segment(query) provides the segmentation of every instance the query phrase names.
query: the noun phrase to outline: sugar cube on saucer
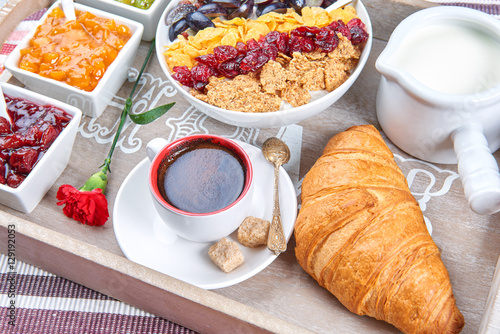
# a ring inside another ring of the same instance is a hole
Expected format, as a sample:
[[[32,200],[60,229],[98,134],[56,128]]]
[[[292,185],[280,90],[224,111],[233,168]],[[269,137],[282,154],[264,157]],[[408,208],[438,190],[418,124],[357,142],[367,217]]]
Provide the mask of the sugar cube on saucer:
[[[256,247],[267,244],[268,235],[270,227],[270,222],[266,220],[251,216],[247,217],[244,220],[238,229],[238,241],[243,245],[247,247]]]
[[[209,249],[209,256],[214,263],[223,271],[227,273],[239,266],[244,262],[244,257],[242,252],[239,248],[236,242],[229,240],[223,237],[220,241],[213,245]]]

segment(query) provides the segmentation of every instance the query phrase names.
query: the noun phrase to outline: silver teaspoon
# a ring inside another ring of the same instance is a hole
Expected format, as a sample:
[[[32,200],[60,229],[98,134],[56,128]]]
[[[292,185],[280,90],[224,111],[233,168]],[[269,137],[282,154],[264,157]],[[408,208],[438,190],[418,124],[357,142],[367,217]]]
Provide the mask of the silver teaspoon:
[[[278,186],[279,172],[279,167],[289,161],[290,157],[290,151],[287,145],[279,139],[275,137],[270,137],[263,144],[262,151],[265,158],[274,165],[274,194],[273,198],[274,202],[273,207],[273,215],[268,238],[267,247],[277,255],[278,255],[282,252],[286,251],[287,244],[282,225],[281,220],[279,202],[279,190]]]

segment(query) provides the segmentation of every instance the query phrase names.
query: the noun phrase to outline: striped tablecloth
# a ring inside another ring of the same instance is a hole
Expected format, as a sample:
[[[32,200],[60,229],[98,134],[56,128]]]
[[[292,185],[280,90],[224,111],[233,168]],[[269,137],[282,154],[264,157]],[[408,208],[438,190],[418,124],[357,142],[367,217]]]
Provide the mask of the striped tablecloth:
[[[467,7],[479,10],[494,16],[500,18],[500,0],[473,0],[459,1],[459,2],[451,0],[427,0],[427,1],[444,5],[449,5]]]
[[[8,257],[2,254],[0,260],[0,333],[4,334],[11,333],[21,334],[36,333],[93,333],[98,334],[139,333],[183,333],[190,334],[195,332],[163,319],[150,314],[85,287],[32,266],[18,261],[10,262]],[[11,302],[15,302],[15,314],[10,307]],[[14,264],[15,270],[12,270],[11,264]]]
[[[164,319],[160,318],[90,289],[32,266],[19,261],[9,262],[9,258],[5,255],[6,251],[1,250],[0,259],[0,333],[14,333],[18,334],[37,333],[49,334],[54,333],[97,333],[101,334],[112,333],[195,333],[190,330]],[[11,74],[4,70],[3,63],[8,54],[14,49],[17,44],[29,31],[35,27],[40,17],[44,14],[45,9],[26,18],[10,35],[0,50],[0,81],[7,81]],[[477,9],[500,18],[500,1],[492,0],[470,0],[459,2],[444,0],[427,0],[444,5],[455,5]],[[9,307],[15,301],[15,316]]]
[[[4,62],[7,57],[14,49],[21,40],[31,31],[35,29],[37,25],[39,20],[45,13],[47,9],[43,9],[31,15],[23,20],[11,33],[5,42],[0,49],[0,82],[4,82],[9,79],[10,75],[5,69]]]

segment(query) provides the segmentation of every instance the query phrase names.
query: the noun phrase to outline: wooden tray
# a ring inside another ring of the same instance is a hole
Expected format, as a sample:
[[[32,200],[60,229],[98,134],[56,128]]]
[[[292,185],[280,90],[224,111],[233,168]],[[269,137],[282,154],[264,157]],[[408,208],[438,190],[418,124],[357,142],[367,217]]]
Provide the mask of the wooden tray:
[[[65,182],[79,187],[100,166],[109,148],[119,115],[132,84],[127,82],[102,116],[95,120],[83,118],[69,165],[32,214],[23,214],[0,205],[0,250],[7,250],[7,225],[15,224],[17,258],[202,333],[250,333],[265,332],[288,333],[398,333],[397,329],[383,322],[350,313],[331,295],[307,275],[296,262],[293,251],[295,240],[290,241],[288,251],[257,275],[237,285],[210,291],[203,290],[130,261],[122,253],[113,233],[113,216],[104,227],[83,226],[65,217],[56,203],[55,195],[58,187]],[[223,124],[205,116],[192,108],[174,91],[160,70],[155,58],[146,71],[144,86],[139,89],[133,105],[140,110],[173,101],[178,103],[167,115],[147,126],[126,125],[120,146],[115,152],[107,193],[111,213],[118,189],[129,172],[146,156],[144,147],[148,140],[160,136],[171,139],[194,132],[208,132],[223,135],[259,146],[270,136],[284,136],[291,145],[294,159],[286,168],[299,193],[301,180],[319,156],[329,138],[350,126],[369,123],[378,126],[375,111],[375,99],[380,76],[373,66],[395,26],[408,15],[430,4],[418,1],[397,2],[386,0],[365,0],[365,4],[371,16],[374,34],[374,41],[371,56],[363,72],[349,92],[333,106],[316,117],[282,129],[254,129],[238,128]],[[442,251],[442,258],[449,271],[458,305],[465,317],[466,323],[463,333],[498,333],[500,321],[500,304],[498,290],[500,274],[494,275],[500,248],[500,215],[480,216],[471,212],[467,205],[454,165],[435,166],[412,159],[387,141],[406,175],[417,172],[410,189],[424,204],[424,215],[432,222],[434,239]],[[29,14],[49,5],[47,0],[10,0],[0,11],[0,41],[4,41],[12,29]],[[142,43],[134,67],[140,68],[149,44]],[[430,186],[429,176],[440,190],[450,185],[442,195]],[[500,150],[494,156],[500,160]]]

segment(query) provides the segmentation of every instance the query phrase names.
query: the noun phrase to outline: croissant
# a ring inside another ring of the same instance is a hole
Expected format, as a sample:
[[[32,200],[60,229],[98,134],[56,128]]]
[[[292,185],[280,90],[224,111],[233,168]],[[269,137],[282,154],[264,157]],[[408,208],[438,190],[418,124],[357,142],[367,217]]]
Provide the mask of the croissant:
[[[440,252],[427,230],[421,210],[409,189],[404,175],[395,162],[392,153],[375,127],[371,125],[354,126],[331,138],[321,156],[304,178],[302,185],[301,206],[294,229],[296,244],[295,253],[300,266],[322,286],[328,290],[351,312],[361,315],[367,315],[392,324],[404,333],[459,333],[464,325],[464,319],[456,305],[448,273],[440,257]]]

